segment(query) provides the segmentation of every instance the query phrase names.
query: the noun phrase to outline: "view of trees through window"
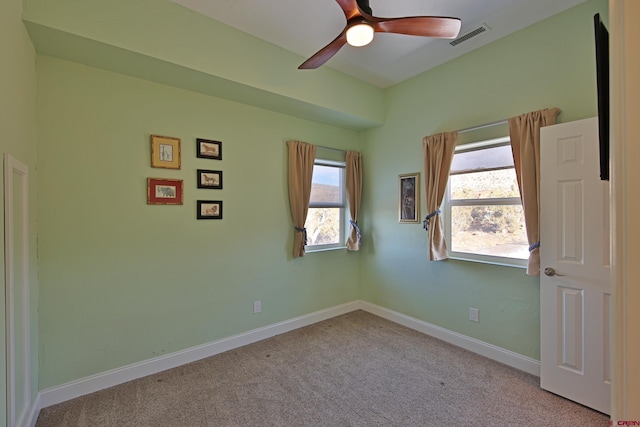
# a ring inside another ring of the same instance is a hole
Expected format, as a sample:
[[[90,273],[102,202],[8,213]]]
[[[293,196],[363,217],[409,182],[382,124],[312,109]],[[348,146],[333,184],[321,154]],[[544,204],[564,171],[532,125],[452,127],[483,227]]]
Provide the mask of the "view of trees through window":
[[[344,203],[342,189],[343,182],[342,175],[345,168],[334,166],[315,164],[313,174],[310,204],[305,225],[307,232],[307,246],[330,245],[339,245],[342,241],[342,234]]]
[[[450,217],[451,237],[451,251],[458,252],[510,258],[524,259],[528,257],[528,244],[523,211],[519,197],[519,193],[514,167],[503,169],[463,173],[451,175],[449,184],[451,211]]]
[[[310,208],[307,217],[305,226],[307,229],[307,241],[308,245],[317,245],[338,244],[340,240],[340,208]]]

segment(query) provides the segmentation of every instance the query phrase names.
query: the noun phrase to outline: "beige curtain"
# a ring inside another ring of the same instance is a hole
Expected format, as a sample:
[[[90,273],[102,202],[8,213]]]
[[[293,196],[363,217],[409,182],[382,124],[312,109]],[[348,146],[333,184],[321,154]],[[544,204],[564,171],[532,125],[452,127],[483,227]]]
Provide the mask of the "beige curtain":
[[[429,255],[429,260],[442,260],[447,259],[447,249],[440,213],[440,208],[448,181],[449,174],[454,152],[457,135],[456,131],[428,136],[423,138],[423,149],[426,201],[428,214],[423,222],[424,228],[428,231]]]
[[[540,128],[546,126],[555,124],[557,116],[560,110],[556,108],[551,108],[525,114],[509,119],[509,129],[516,173],[525,217],[526,230],[529,244],[529,257],[526,275],[540,276],[539,229],[540,181]]]
[[[347,151],[346,156],[346,187],[349,205],[350,215],[350,230],[346,245],[348,250],[353,251],[358,251],[361,244],[361,232],[357,222],[360,208],[362,187],[362,161],[360,152]]]
[[[314,145],[298,141],[287,141],[289,153],[289,196],[291,211],[295,232],[293,251],[294,258],[304,256],[307,232],[304,226],[306,219],[310,198],[313,171],[316,148]]]

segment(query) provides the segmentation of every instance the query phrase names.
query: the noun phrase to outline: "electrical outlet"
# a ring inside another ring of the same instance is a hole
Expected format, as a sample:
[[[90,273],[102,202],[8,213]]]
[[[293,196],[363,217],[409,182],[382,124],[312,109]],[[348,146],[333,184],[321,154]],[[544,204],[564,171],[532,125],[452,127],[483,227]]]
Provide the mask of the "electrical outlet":
[[[475,322],[479,322],[479,309],[473,307],[469,309],[469,320]]]
[[[257,300],[259,301],[254,301],[253,306],[253,310],[254,314],[260,313],[261,311],[261,301]]]

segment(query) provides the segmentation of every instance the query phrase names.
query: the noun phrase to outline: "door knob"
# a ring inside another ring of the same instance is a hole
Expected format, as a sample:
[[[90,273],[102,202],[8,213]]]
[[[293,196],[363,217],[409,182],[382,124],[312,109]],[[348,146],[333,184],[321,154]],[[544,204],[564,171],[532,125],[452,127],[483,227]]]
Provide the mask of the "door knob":
[[[544,269],[544,274],[550,277],[555,276],[564,276],[564,275],[556,273],[555,269],[551,267],[548,267]]]

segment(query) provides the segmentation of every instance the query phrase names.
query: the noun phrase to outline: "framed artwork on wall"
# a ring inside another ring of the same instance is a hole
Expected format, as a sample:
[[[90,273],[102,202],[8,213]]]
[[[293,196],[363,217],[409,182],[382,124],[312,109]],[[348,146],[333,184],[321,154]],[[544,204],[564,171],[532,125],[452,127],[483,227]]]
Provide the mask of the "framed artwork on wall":
[[[218,189],[222,189],[223,185],[223,172],[218,170],[211,170],[197,169],[197,188]]]
[[[197,200],[197,219],[222,219],[222,214],[223,202],[219,200]]]
[[[217,141],[197,138],[196,154],[198,158],[205,158],[209,159],[222,160],[222,141]]]
[[[151,135],[151,167],[158,168],[179,169],[181,168],[180,139],[178,138],[154,135]]]
[[[419,197],[420,196],[419,189],[420,173],[411,173],[399,175],[399,223],[419,223],[419,208],[420,204]]]
[[[153,178],[147,178],[147,203],[150,204],[178,205],[183,205],[183,181],[175,179]]]

